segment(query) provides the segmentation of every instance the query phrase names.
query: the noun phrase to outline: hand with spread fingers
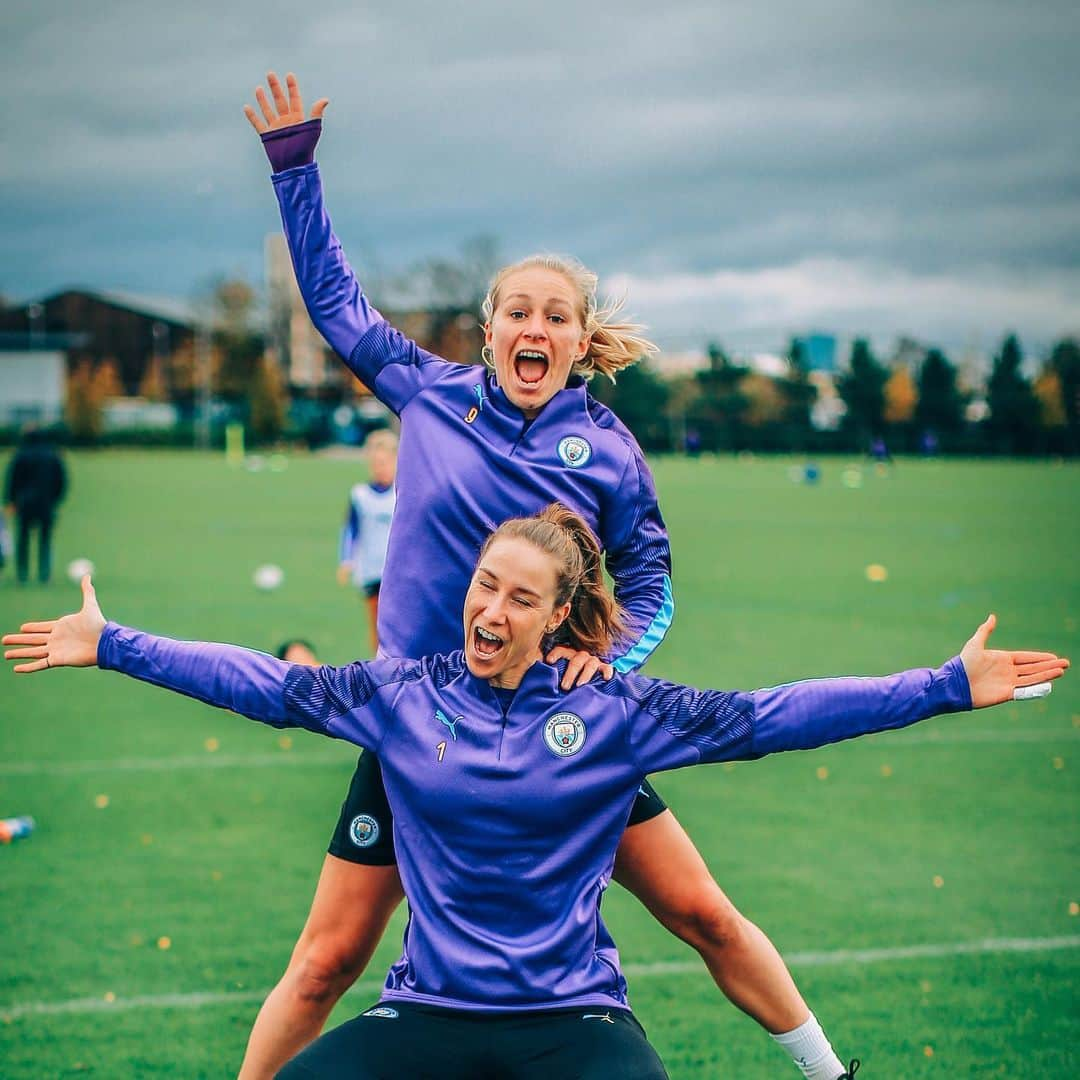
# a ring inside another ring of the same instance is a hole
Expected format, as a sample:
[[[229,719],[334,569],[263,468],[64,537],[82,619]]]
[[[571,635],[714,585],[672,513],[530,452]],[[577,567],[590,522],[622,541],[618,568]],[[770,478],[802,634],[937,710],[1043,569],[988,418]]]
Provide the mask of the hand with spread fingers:
[[[31,673],[57,667],[96,667],[98,643],[106,622],[98,604],[90,576],[85,574],[81,582],[83,605],[79,612],[51,621],[24,623],[18,633],[3,635],[2,644],[7,647],[3,657],[7,660],[23,661],[14,667],[15,673]]]
[[[996,616],[992,614],[979,627],[966,644],[960,654],[969,682],[973,708],[980,708],[1008,702],[1018,696],[1023,697],[1025,688],[1040,686],[1061,677],[1069,666],[1069,660],[1048,652],[994,650],[986,648],[989,637],[996,625]]]
[[[547,663],[552,664],[561,659],[568,660],[567,668],[559,686],[565,691],[589,682],[600,672],[605,679],[612,679],[614,672],[614,667],[588,652],[576,650],[566,646],[556,646],[549,651],[545,659]]]
[[[329,100],[322,97],[313,104],[310,117],[306,117],[297,79],[293,73],[286,74],[286,86],[284,90],[276,73],[270,71],[267,76],[267,84],[273,104],[262,86],[256,88],[255,95],[262,116],[250,105],[243,106],[245,114],[257,133],[262,135],[268,132],[303,123],[308,119],[321,119]]]

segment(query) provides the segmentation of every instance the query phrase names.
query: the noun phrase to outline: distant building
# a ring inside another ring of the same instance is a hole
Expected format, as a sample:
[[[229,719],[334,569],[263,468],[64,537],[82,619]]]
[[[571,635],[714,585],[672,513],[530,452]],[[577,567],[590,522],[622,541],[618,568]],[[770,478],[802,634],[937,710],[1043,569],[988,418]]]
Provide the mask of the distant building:
[[[66,353],[69,366],[84,360],[98,364],[107,359],[114,360],[125,394],[135,394],[154,356],[165,357],[193,339],[195,319],[187,307],[175,301],[126,294],[72,289],[50,295],[32,303],[0,309],[0,331],[37,335],[76,335],[80,343]]]
[[[818,371],[832,374],[836,372],[837,366],[837,339],[833,334],[815,333],[802,337],[796,338],[794,343],[802,347],[806,362],[810,371]]]
[[[709,359],[703,351],[691,351],[677,352],[663,351],[650,361],[650,366],[661,378],[674,378],[679,376],[692,374],[709,369]]]
[[[67,360],[70,351],[85,345],[85,338],[79,335],[8,332],[0,332],[0,427],[10,428],[32,423],[48,426],[58,423],[63,417],[65,399]]]
[[[285,238],[281,233],[267,234],[264,247],[264,264],[269,306],[269,342],[287,375],[292,390],[317,396],[328,389],[337,389],[351,380],[311,322],[299,290]],[[468,364],[478,362],[483,344],[483,333],[475,314],[458,309],[397,311],[382,309],[384,315],[391,324],[426,350],[453,362]]]
[[[889,362],[889,367],[905,367],[913,376],[917,376],[926,357],[927,347],[910,337],[901,336],[897,341],[895,348]]]
[[[264,246],[264,269],[269,309],[268,326],[268,341],[285,373],[291,389],[303,391],[318,391],[329,382],[340,383],[336,365],[332,368],[333,378],[329,377],[327,358],[328,347],[309,319],[295,277],[285,237],[281,232],[266,235]]]

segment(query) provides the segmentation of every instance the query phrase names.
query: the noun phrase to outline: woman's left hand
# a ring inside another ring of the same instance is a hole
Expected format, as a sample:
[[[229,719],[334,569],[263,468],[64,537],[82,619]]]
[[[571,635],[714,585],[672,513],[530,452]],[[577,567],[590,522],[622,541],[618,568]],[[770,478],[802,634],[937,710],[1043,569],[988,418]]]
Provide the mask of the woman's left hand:
[[[552,664],[561,659],[569,660],[566,671],[559,685],[565,691],[589,682],[598,673],[602,673],[605,679],[613,678],[614,671],[613,666],[585,651],[578,651],[566,646],[556,646],[546,655],[546,662]]]
[[[996,616],[991,614],[965,645],[960,654],[969,682],[973,709],[1009,702],[1019,688],[1035,686],[1061,677],[1069,666],[1069,660],[1047,652],[990,650],[985,646],[996,625]]]

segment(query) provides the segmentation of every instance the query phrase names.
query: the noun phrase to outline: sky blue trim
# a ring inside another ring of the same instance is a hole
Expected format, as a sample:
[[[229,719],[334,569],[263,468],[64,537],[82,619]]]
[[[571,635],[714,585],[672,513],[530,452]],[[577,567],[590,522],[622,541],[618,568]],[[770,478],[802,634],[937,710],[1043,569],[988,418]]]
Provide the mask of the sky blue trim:
[[[674,610],[674,603],[671,579],[666,573],[663,577],[663,597],[661,605],[656,615],[637,643],[624,655],[615,659],[612,666],[621,674],[633,671],[640,667],[663,640],[672,622]]]

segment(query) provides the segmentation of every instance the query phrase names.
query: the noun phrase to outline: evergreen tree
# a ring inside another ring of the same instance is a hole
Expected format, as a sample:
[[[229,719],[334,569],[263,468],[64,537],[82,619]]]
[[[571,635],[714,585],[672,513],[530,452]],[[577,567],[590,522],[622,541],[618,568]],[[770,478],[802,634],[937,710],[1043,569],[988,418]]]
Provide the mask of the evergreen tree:
[[[695,374],[700,394],[687,410],[686,417],[687,429],[696,431],[700,437],[702,447],[708,449],[736,449],[741,445],[743,420],[748,403],[746,398],[740,391],[740,385],[747,372],[746,368],[734,364],[719,343],[709,343],[706,350],[709,362],[709,369]]]
[[[789,429],[789,439],[792,449],[799,449],[811,427],[811,411],[817,396],[817,388],[809,380],[810,367],[805,345],[800,339],[792,338],[788,353],[788,376],[776,380],[777,386],[784,398],[783,421]]]
[[[918,402],[915,409],[915,421],[920,430],[933,433],[940,437],[954,435],[962,428],[964,400],[957,386],[957,371],[940,350],[930,348],[919,371],[918,384]]]
[[[1060,380],[1062,401],[1065,416],[1066,432],[1065,452],[1074,455],[1080,453],[1080,343],[1075,339],[1064,339],[1055,345],[1050,358],[1050,364]]]
[[[994,449],[1003,453],[1030,453],[1037,443],[1041,412],[1038,400],[1030,383],[1021,372],[1023,356],[1018,338],[1011,333],[1004,341],[1000,352],[995,359],[988,385],[988,404],[990,412],[987,425]]]
[[[874,436],[882,432],[885,400],[884,389],[889,374],[873,355],[868,341],[860,338],[853,343],[849,369],[838,381],[837,387],[839,395],[847,407],[844,426],[853,433],[859,445],[866,448]]]

